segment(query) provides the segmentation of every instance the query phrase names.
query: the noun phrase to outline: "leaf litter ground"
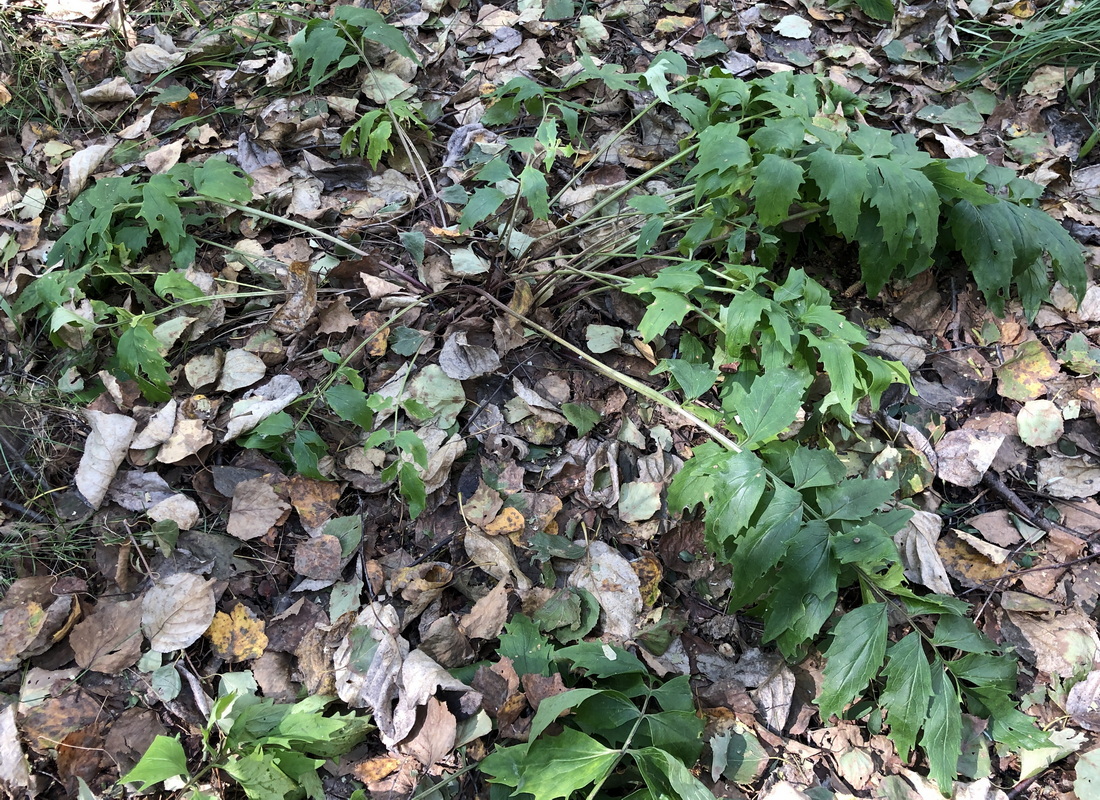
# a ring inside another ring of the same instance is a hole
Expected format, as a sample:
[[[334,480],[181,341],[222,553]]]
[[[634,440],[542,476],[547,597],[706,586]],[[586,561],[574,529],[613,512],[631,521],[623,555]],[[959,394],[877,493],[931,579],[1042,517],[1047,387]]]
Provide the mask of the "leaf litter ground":
[[[568,68],[583,51],[632,70],[667,50],[741,74],[816,67],[869,101],[876,114],[910,129],[933,155],[986,154],[1051,189],[1046,209],[1082,237],[1095,236],[1096,167],[1069,168],[1083,139],[1061,94],[1072,75],[1040,69],[1019,95],[1005,97],[984,86],[949,94],[956,12],[935,4],[901,9],[892,26],[877,26],[854,11],[778,4],[739,8],[623,1],[576,17],[572,3],[454,9],[438,4],[382,9],[415,44],[420,63],[381,52],[347,56],[358,71],[339,73],[336,28],[322,21],[305,30],[277,11],[187,9],[166,17],[61,4],[12,9],[18,53],[64,52],[60,70],[47,66],[46,115],[18,121],[6,140],[5,299],[17,303],[60,231],[49,216],[110,175],[164,176],[161,195],[134,196],[137,218],[179,248],[149,255],[148,272],[163,275],[175,258],[187,281],[155,289],[179,308],[143,327],[137,282],[106,298],[116,309],[118,362],[100,360],[93,304],[63,288],[40,345],[9,322],[12,355],[27,364],[3,409],[9,478],[5,546],[10,549],[0,648],[9,703],[0,716],[5,792],[74,797],[83,782],[101,797],[155,742],[163,751],[162,777],[202,767],[204,734],[234,745],[234,756],[191,788],[221,797],[235,792],[226,774],[258,795],[410,796],[454,775],[441,792],[480,797],[479,759],[498,770],[540,751],[548,762],[528,767],[527,791],[553,798],[614,762],[568,726],[541,751],[523,749],[566,705],[562,674],[589,675],[589,697],[629,716],[606,676],[642,674],[669,734],[655,752],[675,751],[719,797],[936,797],[921,761],[902,761],[873,713],[824,726],[812,701],[821,683],[819,656],[791,665],[760,643],[759,625],[723,614],[730,573],[706,554],[702,522],[668,515],[665,488],[702,437],[678,416],[585,367],[465,288],[473,284],[629,376],[648,382],[660,356],[637,333],[644,309],[622,292],[587,295],[585,281],[516,283],[485,239],[458,234],[453,206],[476,160],[499,147],[499,133],[475,123],[487,106],[483,87]],[[1100,587],[1091,552],[1100,526],[1095,321],[1100,319],[1100,287],[1078,302],[1057,287],[1031,326],[1016,306],[994,319],[967,282],[938,283],[928,272],[871,300],[852,298],[848,316],[871,333],[872,349],[910,368],[921,398],[834,437],[853,471],[893,475],[922,508],[898,540],[912,582],[972,602],[979,627],[1023,656],[1024,709],[1053,733],[1050,747],[1019,759],[993,749],[977,718],[966,717],[957,798],[1087,798],[1099,779],[1095,610]],[[654,115],[584,182],[566,187],[563,205],[578,217],[627,178],[676,150],[676,122]],[[230,250],[187,249],[177,207],[159,200],[192,186],[275,213],[277,220],[237,213],[207,231]],[[609,81],[567,99],[592,109],[590,142],[633,106]],[[351,722],[285,737],[318,716],[300,697],[332,696],[373,723],[366,740]],[[213,162],[176,185],[173,167],[225,154],[252,178],[251,197],[235,197],[233,176]],[[358,124],[358,158],[337,157],[362,100],[399,110]],[[816,276],[839,293],[857,280],[843,251],[817,265]],[[503,195],[475,188],[461,213],[480,220],[500,209]],[[640,749],[636,769],[656,771],[683,797],[688,779]],[[266,711],[274,727],[233,728],[243,698]],[[41,384],[59,388],[78,419],[42,402]],[[401,125],[400,102],[415,101],[429,113]],[[329,759],[320,771],[291,759],[291,752]],[[4,88],[18,108],[28,73]],[[693,680],[686,710],[676,698],[683,675]],[[175,346],[169,371],[158,372],[156,354]],[[388,28],[376,27],[374,39],[401,50]],[[222,299],[200,306],[186,292],[215,293]],[[306,429],[285,411],[310,408]],[[575,775],[554,766],[585,756]],[[285,223],[323,229],[334,242]],[[984,14],[995,25],[1017,9]],[[362,382],[332,383],[334,369]],[[297,76],[291,56],[312,66]]]

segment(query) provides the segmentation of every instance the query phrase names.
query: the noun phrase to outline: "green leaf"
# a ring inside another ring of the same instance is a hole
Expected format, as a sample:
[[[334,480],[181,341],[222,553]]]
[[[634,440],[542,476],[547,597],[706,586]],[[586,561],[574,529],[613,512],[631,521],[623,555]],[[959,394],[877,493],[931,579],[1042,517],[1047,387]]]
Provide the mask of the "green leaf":
[[[644,664],[634,655],[616,645],[600,642],[583,642],[569,647],[560,648],[555,655],[556,660],[567,660],[573,663],[573,670],[583,670],[590,675],[600,679],[617,675],[632,674],[646,674],[648,671]]]
[[[653,747],[629,751],[644,779],[653,798],[678,798],[678,800],[713,800],[714,794],[703,784],[673,755],[665,750]]]
[[[499,641],[498,652],[502,656],[511,658],[515,669],[518,675],[532,674],[550,676],[554,655],[554,649],[548,637],[542,634],[537,625],[525,615],[515,615],[506,625]]]
[[[774,370],[757,377],[747,392],[737,383],[729,382],[722,402],[724,409],[737,415],[744,435],[740,444],[744,449],[753,449],[783,432],[796,420],[808,382],[795,370]]]
[[[291,457],[297,471],[303,476],[317,480],[322,480],[326,477],[320,472],[318,467],[320,460],[328,454],[328,444],[315,431],[298,429],[295,434],[291,449]]]
[[[817,701],[823,720],[835,715],[840,716],[844,708],[878,673],[884,660],[888,627],[886,603],[870,603],[850,611],[842,616],[832,631],[833,640],[824,654],[827,660],[824,672],[824,687]]]
[[[862,158],[854,155],[841,155],[823,148],[814,151],[808,158],[810,165],[808,175],[818,185],[822,199],[828,202],[828,212],[839,232],[849,241],[855,240],[862,201],[869,193],[871,188],[867,175],[867,170]]]
[[[428,468],[428,454],[424,442],[416,431],[405,430],[396,432],[394,439],[394,444],[399,450],[412,456],[415,463],[425,470]]]
[[[179,302],[188,302],[205,299],[205,294],[193,283],[186,278],[183,272],[172,270],[158,275],[154,283],[154,290],[159,297],[166,299],[170,297]]]
[[[839,484],[845,478],[845,469],[843,463],[831,452],[824,450],[814,450],[804,447],[797,447],[789,457],[793,476],[792,484],[794,488],[799,490],[807,488],[831,486]]]
[[[747,527],[758,506],[767,486],[767,473],[761,460],[748,449],[727,456],[715,472],[716,483],[722,488],[708,512],[707,523],[711,525],[716,537],[726,538],[732,537]]]
[[[753,170],[754,180],[750,196],[755,200],[757,215],[762,225],[774,225],[786,219],[790,213],[790,205],[799,198],[798,190],[804,179],[803,169],[799,164],[774,154],[769,153],[764,155],[760,162]]]
[[[765,641],[775,640],[786,657],[792,658],[804,644],[816,636],[834,611],[837,598],[838,569],[830,557],[830,542],[831,532],[827,523],[820,520],[812,520],[802,526],[792,539],[781,570],[770,576],[768,602],[764,605]]]
[[[415,520],[426,510],[426,488],[422,477],[415,464],[408,462],[402,462],[399,468],[398,475],[399,488],[402,496],[408,504],[410,517]]]
[[[608,695],[614,695],[618,700],[622,697],[619,693],[601,689],[582,688],[569,690],[546,698],[540,704],[531,725],[528,741],[533,742],[556,720],[560,718],[567,711],[571,709],[577,709],[590,700]],[[633,713],[622,714],[627,718],[635,719],[639,713],[635,707],[627,701]],[[619,724],[619,719],[611,720],[613,727]],[[545,701],[546,707],[542,707]]]
[[[477,188],[464,208],[459,220],[459,228],[463,231],[468,230],[484,220],[496,212],[508,197],[505,193],[493,187],[486,186]]]
[[[143,319],[140,323],[128,325],[117,341],[116,352],[120,366],[141,385],[143,395],[149,400],[162,401],[167,400],[170,395],[168,387],[170,377],[167,371],[168,363],[160,353],[160,344],[145,323],[149,321]]]
[[[535,218],[546,220],[549,216],[549,190],[545,175],[529,163],[524,167],[519,176],[520,196],[527,200],[533,214]]]
[[[402,245],[412,258],[414,263],[419,267],[423,265],[425,251],[426,237],[423,231],[402,231],[397,234]]]
[[[944,793],[949,792],[956,774],[958,759],[961,752],[962,728],[960,701],[957,688],[945,671],[943,662],[937,657],[931,666],[932,696],[931,706],[921,739],[921,745],[928,759],[930,776]]]
[[[907,761],[911,750],[916,744],[918,733],[926,718],[931,694],[931,674],[928,662],[922,647],[920,634],[913,632],[889,647],[887,664],[883,671],[887,677],[886,685],[880,700],[880,705],[887,710],[887,722],[890,726],[889,737],[894,743],[903,761]]]
[[[480,763],[480,769],[491,776],[492,781],[514,786],[517,794],[530,794],[537,800],[552,800],[569,797],[572,793],[604,779],[620,758],[620,751],[607,748],[591,737],[572,728],[565,728],[559,736],[541,738],[527,750],[521,747],[500,748]]]
[[[816,503],[824,519],[858,521],[867,517],[879,507],[893,496],[893,488],[884,481],[869,479],[852,479],[835,486],[821,488],[817,493]]]
[[[1078,798],[1100,797],[1100,749],[1093,749],[1081,755],[1078,759],[1075,769],[1075,779],[1073,785],[1074,792]]]
[[[229,757],[220,767],[238,782],[250,800],[271,800],[271,798],[289,798],[299,791],[298,784],[282,771],[273,761],[272,757],[260,748],[242,757]]]
[[[338,6],[334,14],[334,18],[339,21],[344,21],[362,29],[362,35],[369,40],[382,44],[410,59],[419,65],[419,60],[398,28],[386,22],[384,17],[378,12],[373,9],[354,6]]]
[[[362,540],[363,516],[351,516],[337,517],[329,520],[325,525],[323,530],[324,534],[334,536],[341,542],[341,558],[348,558],[359,546]]]
[[[660,289],[652,289],[653,298],[648,304],[647,309],[638,327],[644,341],[651,342],[656,336],[664,334],[672,325],[679,325],[692,307],[687,298],[680,294]]]
[[[776,482],[770,496],[765,496],[763,503],[765,507],[754,525],[739,538],[734,549],[724,542],[719,542],[717,548],[719,555],[726,555],[727,550],[731,551],[724,559],[733,565],[733,586],[730,602],[732,608],[741,608],[757,599],[762,592],[770,591],[773,581],[773,569],[784,557],[793,542],[802,532],[804,505],[801,495],[784,484]],[[825,527],[824,523],[813,523]]]
[[[240,204],[249,204],[252,199],[252,179],[237,166],[220,157],[212,157],[196,168],[193,178],[196,193],[219,200],[224,200]]]
[[[892,20],[894,12],[892,0],[856,0],[859,7],[869,16],[874,19],[882,21],[888,21]]]
[[[1013,205],[1003,200],[989,205],[977,206],[965,201],[958,202],[948,215],[948,223],[957,244],[973,275],[978,286],[994,314],[1001,315],[1016,265],[1029,266],[1039,257],[1040,245],[1035,232],[1022,229]]]
[[[325,399],[330,408],[341,418],[356,425],[364,431],[370,431],[373,426],[374,415],[368,403],[366,393],[346,384],[339,384],[329,387],[324,393]]]
[[[309,63],[308,84],[308,91],[312,91],[326,76],[331,66],[340,60],[348,44],[339,34],[336,27],[331,21],[314,19],[290,39],[290,46],[299,70]]]
[[[143,199],[137,213],[138,217],[145,220],[150,229],[159,233],[165,246],[174,253],[182,246],[185,235],[183,219],[179,207],[173,200],[178,198],[183,188],[182,184],[168,175],[161,174],[152,176],[144,188],[142,195]]]
[[[576,428],[578,436],[584,437],[598,424],[602,421],[602,415],[586,404],[570,403],[564,403],[561,407],[562,413],[570,423]]]
[[[965,652],[986,654],[992,652],[996,649],[995,643],[982,633],[970,619],[961,616],[945,615],[938,618],[932,641],[933,645],[961,650]]]
[[[701,738],[705,722],[693,711],[666,711],[644,715],[639,726],[636,741],[640,745],[657,747],[671,754],[685,764],[694,765],[700,755],[703,743]]]
[[[391,350],[399,355],[412,356],[417,353],[428,337],[424,332],[404,326],[400,326],[392,330],[389,345]]]
[[[125,775],[120,778],[120,783],[129,783],[142,782],[139,791],[144,792],[150,787],[170,778],[188,774],[187,758],[181,743],[176,739],[161,735],[157,735],[134,767]]]
[[[973,712],[989,717],[989,731],[994,740],[1013,750],[1039,749],[1050,746],[1050,735],[1038,728],[1036,719],[1025,714],[1017,709],[1016,704],[1011,695],[1015,688],[1015,675],[1013,675],[1010,689],[986,686],[962,690]],[[949,662],[948,667],[956,675],[953,665]],[[1006,656],[1005,661],[1014,661]]]
[[[662,359],[657,368],[653,370],[652,374],[671,373],[682,391],[686,400],[694,400],[712,388],[719,376],[719,372],[705,365],[692,363],[683,359]]]
[[[706,128],[699,134],[699,147],[697,153],[697,163],[687,175],[687,182],[695,181],[695,195],[697,199],[714,194],[727,194],[735,191],[748,180],[748,175],[740,175],[738,171],[751,163],[751,153],[748,143],[739,137],[739,127],[736,123],[722,122]]]
[[[543,19],[549,21],[565,20],[573,17],[576,12],[573,0],[548,0],[545,4],[543,15]]]
[[[293,418],[285,412],[278,412],[261,421],[241,443],[246,448],[264,450],[270,452],[274,451],[281,447],[286,435],[296,426]]]

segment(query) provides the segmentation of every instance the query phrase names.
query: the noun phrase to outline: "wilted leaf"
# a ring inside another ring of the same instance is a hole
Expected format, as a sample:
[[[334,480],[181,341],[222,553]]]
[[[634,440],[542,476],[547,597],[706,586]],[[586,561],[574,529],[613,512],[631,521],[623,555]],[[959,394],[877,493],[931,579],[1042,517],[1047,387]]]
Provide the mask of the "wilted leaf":
[[[661,509],[661,500],[662,484],[648,481],[632,481],[621,486],[618,506],[619,518],[624,522],[641,522],[651,518]]]
[[[490,373],[498,369],[501,364],[498,354],[492,349],[468,343],[465,330],[450,335],[445,342],[439,356],[439,366],[446,375],[456,380],[465,380]]]
[[[75,626],[68,639],[78,665],[82,668],[109,674],[118,674],[138,661],[141,654],[141,599],[110,603],[102,602],[93,614]]]
[[[1069,458],[1054,455],[1039,461],[1037,466],[1039,490],[1060,498],[1074,498],[1089,497],[1100,492],[1100,466],[1096,466],[1091,459],[1084,456]]]
[[[309,578],[321,580],[336,580],[340,578],[342,563],[342,548],[339,539],[331,535],[321,535],[301,542],[295,547],[294,564],[295,572]]]
[[[218,391],[230,392],[245,388],[254,384],[263,379],[267,370],[266,364],[255,354],[240,348],[230,350],[224,354],[224,363],[221,373],[221,378],[217,387]]]
[[[1034,777],[1053,764],[1079,750],[1088,740],[1087,735],[1069,728],[1050,732],[1051,746],[1033,749],[1023,749],[1020,754],[1020,779],[1025,780]]]
[[[566,582],[570,586],[587,590],[596,598],[602,610],[601,619],[604,635],[624,640],[634,636],[643,605],[640,589],[640,581],[629,561],[616,550],[602,541],[594,541],[587,544],[588,552],[586,559],[576,566]]]
[[[1025,444],[1034,447],[1040,447],[1056,443],[1063,433],[1063,417],[1061,411],[1051,400],[1031,400],[1026,402],[1017,415],[1017,420],[1019,435]]]
[[[499,580],[514,579],[517,588],[523,590],[531,588],[531,581],[521,570],[515,556],[511,542],[504,536],[486,536],[475,530],[471,529],[464,534],[464,549],[476,565]]]
[[[26,796],[30,781],[29,763],[22,749],[16,724],[15,710],[17,703],[9,702],[0,712],[0,788],[11,797],[21,797]]]
[[[1071,688],[1067,702],[1066,709],[1077,725],[1091,731],[1100,731],[1100,670],[1093,669],[1084,680],[1077,683]]]
[[[910,580],[923,585],[937,593],[951,595],[953,590],[941,558],[936,548],[942,526],[942,518],[938,514],[917,510],[902,530],[893,537],[898,547],[905,570],[905,576]]]
[[[487,594],[476,602],[468,613],[463,616],[459,623],[459,629],[467,636],[474,639],[494,639],[498,637],[507,619],[508,595],[508,587],[506,582],[502,580]]]
[[[278,307],[267,324],[270,328],[280,334],[291,335],[302,331],[311,321],[317,307],[317,289],[310,262],[295,260],[288,265],[285,275],[281,275],[287,292],[287,297],[283,304]]]
[[[223,441],[228,442],[251,430],[268,417],[282,410],[301,395],[302,389],[297,380],[288,375],[279,375],[264,385],[248,392],[244,398],[234,403],[230,410],[230,415]]]
[[[1041,397],[1047,391],[1043,382],[1056,376],[1059,372],[1059,366],[1057,362],[1040,342],[1033,340],[1025,342],[1018,347],[1015,356],[996,370],[999,383],[998,391],[1001,396],[1023,402]]]
[[[501,508],[497,515],[489,522],[481,526],[485,533],[495,536],[515,533],[524,529],[525,519],[523,515],[518,509],[511,507]]]
[[[938,474],[941,479],[959,486],[976,486],[992,463],[1004,439],[1003,435],[980,431],[961,429],[948,432],[936,445],[936,452],[938,459]]]
[[[276,494],[274,490],[264,478],[254,478],[239,482],[234,489],[231,510],[226,532],[235,537],[244,540],[249,540],[263,536],[276,525],[290,506]]]
[[[313,479],[300,475],[295,475],[288,480],[286,487],[290,501],[298,513],[300,521],[307,531],[314,531],[319,529],[336,514],[336,505],[342,493],[343,487],[340,483]]]
[[[215,599],[211,582],[191,573],[176,573],[155,584],[146,594],[142,600],[141,629],[150,641],[151,649],[157,652],[166,653],[185,648],[200,638],[210,625],[215,613]]]
[[[92,508],[98,508],[103,500],[119,466],[125,458],[137,426],[136,421],[128,416],[89,410],[85,414],[91,428],[74,480],[78,489]]]
[[[1006,612],[1002,628],[1004,635],[1017,649],[1025,659],[1044,672],[1068,678],[1091,667],[1100,647],[1100,639],[1090,618],[1077,609],[1072,609],[1051,619],[1010,611]]]

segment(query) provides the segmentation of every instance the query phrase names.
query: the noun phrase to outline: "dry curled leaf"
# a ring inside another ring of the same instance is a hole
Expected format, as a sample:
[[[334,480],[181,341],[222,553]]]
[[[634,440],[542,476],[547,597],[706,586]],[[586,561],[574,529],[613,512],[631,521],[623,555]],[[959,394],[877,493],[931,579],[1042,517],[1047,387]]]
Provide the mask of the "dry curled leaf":
[[[210,625],[215,613],[215,600],[212,583],[192,573],[179,573],[169,576],[157,583],[147,592],[142,600],[141,629],[149,640],[152,651],[167,653],[186,648],[200,638]]]
[[[134,665],[140,657],[142,640],[140,633],[141,610],[142,600],[132,600],[101,604],[92,615],[76,625],[69,637],[69,643],[73,650],[77,664],[84,669],[110,674],[117,674]]]

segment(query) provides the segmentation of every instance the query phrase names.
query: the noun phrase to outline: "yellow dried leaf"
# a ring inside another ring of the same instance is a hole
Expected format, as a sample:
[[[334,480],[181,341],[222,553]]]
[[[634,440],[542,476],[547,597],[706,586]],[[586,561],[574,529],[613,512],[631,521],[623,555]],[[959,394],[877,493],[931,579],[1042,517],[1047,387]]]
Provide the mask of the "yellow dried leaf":
[[[681,16],[667,16],[658,20],[655,26],[656,31],[660,33],[674,33],[683,30],[687,30],[695,26],[698,22],[697,17]]]
[[[485,534],[494,535],[510,534],[522,530],[525,524],[525,520],[521,512],[514,508],[509,507],[501,510],[494,520],[483,527]]]
[[[257,658],[262,655],[268,645],[268,638],[264,632],[265,623],[243,604],[237,604],[229,615],[221,611],[216,614],[205,634],[210,641],[216,654],[228,661],[233,662]]]
[[[367,783],[385,778],[397,770],[400,764],[398,759],[388,755],[384,755],[368,759],[357,764],[352,769],[354,776],[362,782]]]
[[[637,559],[631,562],[631,566],[638,577],[640,582],[640,590],[644,605],[648,608],[652,608],[660,597],[660,583],[663,578],[663,570],[659,561],[653,554],[645,553]]]

